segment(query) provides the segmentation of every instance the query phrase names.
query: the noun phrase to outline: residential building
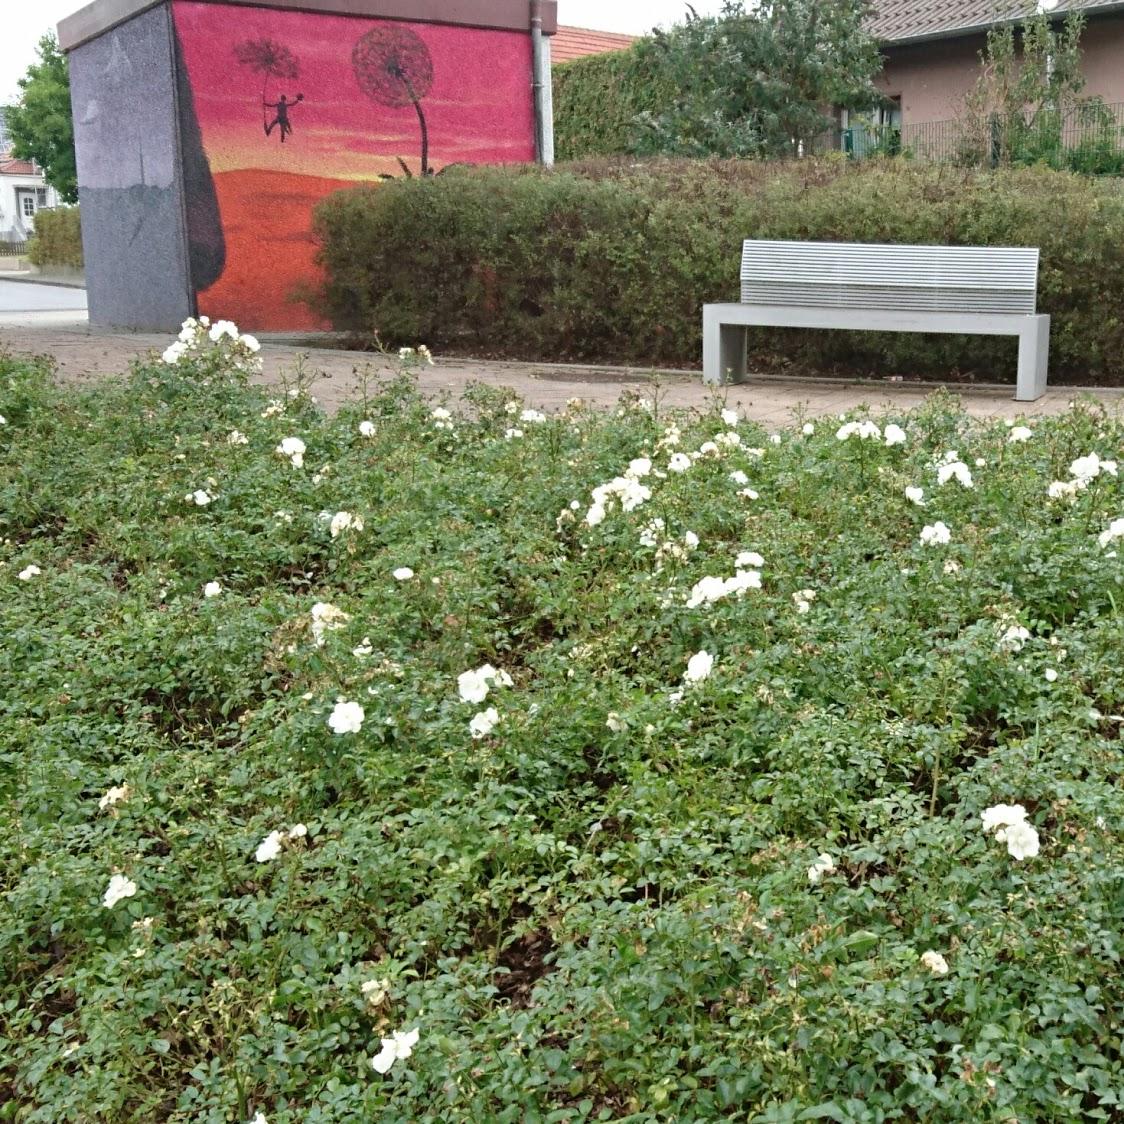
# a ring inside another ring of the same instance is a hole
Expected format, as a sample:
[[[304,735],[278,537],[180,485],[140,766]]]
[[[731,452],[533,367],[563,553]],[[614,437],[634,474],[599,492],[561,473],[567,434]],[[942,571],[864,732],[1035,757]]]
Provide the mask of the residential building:
[[[580,58],[628,49],[636,40],[635,36],[560,25],[552,39],[551,46],[552,65],[558,65]]]
[[[21,243],[26,241],[33,232],[34,215],[40,209],[59,205],[59,199],[55,190],[46,184],[42,171],[35,162],[14,158],[11,154],[10,138],[6,130],[4,109],[0,109],[0,243]]]
[[[891,101],[873,123],[904,127],[907,137],[911,127],[953,119],[961,113],[965,98],[979,81],[981,56],[989,28],[1004,24],[1019,24],[1038,10],[1038,0],[876,0],[869,27],[880,42],[886,63],[877,83]],[[1120,0],[1059,0],[1049,13],[1054,20],[1063,20],[1070,11],[1082,11],[1088,23],[1082,41],[1087,94],[1111,103],[1124,103],[1124,2]]]

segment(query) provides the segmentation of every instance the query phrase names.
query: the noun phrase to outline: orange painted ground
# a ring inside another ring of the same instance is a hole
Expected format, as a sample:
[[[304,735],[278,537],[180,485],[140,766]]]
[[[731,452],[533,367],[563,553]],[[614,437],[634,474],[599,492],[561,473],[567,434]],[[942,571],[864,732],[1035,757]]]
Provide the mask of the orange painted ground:
[[[213,318],[231,319],[246,332],[328,328],[306,305],[291,299],[300,285],[315,286],[322,276],[314,261],[316,247],[310,232],[313,205],[333,191],[357,185],[353,182],[271,171],[249,170],[217,173],[214,178],[226,240],[226,267],[218,282],[198,295],[199,311]]]

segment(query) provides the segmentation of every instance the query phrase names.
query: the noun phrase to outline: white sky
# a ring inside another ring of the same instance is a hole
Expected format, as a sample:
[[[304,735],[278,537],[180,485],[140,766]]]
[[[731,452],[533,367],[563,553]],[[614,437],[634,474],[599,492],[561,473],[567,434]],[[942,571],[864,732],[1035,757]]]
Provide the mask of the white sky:
[[[54,30],[59,20],[83,7],[85,0],[34,0],[30,3],[18,3],[14,0],[0,0],[2,33],[0,37],[0,104],[5,104],[14,99],[18,91],[16,83],[26,72],[28,66],[37,61],[36,46],[39,39],[45,32]]]
[[[17,92],[16,82],[36,59],[35,48],[40,35],[55,28],[59,20],[84,6],[84,0],[31,0],[30,4],[10,0],[0,0],[2,33],[0,37],[0,105],[14,99]],[[658,24],[665,25],[681,21],[685,14],[686,0],[559,0],[559,20],[564,24],[601,30],[640,34]],[[721,9],[721,0],[695,0],[694,6],[701,15],[715,14]]]
[[[559,22],[566,25],[636,34],[647,32],[657,25],[665,26],[683,21],[685,17],[687,0],[558,0]],[[721,0],[692,0],[692,7],[701,15],[716,15],[722,8]]]

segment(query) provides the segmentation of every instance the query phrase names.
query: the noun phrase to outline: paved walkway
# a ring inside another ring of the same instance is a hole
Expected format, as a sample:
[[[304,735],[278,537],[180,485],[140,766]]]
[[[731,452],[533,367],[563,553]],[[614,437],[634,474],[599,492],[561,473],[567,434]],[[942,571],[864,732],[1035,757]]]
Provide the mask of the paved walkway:
[[[612,406],[626,390],[653,397],[670,406],[704,408],[715,396],[702,385],[699,372],[638,370],[626,368],[483,361],[439,358],[436,366],[420,371],[420,384],[425,394],[458,397],[473,382],[509,387],[533,406],[548,411],[560,409],[570,398],[581,398],[598,406]],[[0,312],[0,349],[53,357],[61,378],[78,381],[123,373],[134,358],[165,349],[172,337],[91,328],[80,311]],[[907,410],[923,402],[934,387],[906,384],[757,377],[740,386],[722,390],[727,403],[768,427],[781,426],[802,415],[813,418],[842,412],[861,404],[892,411]],[[277,384],[300,365],[314,377],[312,391],[326,408],[332,411],[356,392],[363,371],[386,374],[390,368],[367,353],[314,349],[268,340],[263,341],[264,383]],[[1012,387],[960,387],[958,391],[969,414],[981,417],[1060,414],[1081,391],[1071,387],[1054,389],[1035,404],[1015,403]],[[1115,413],[1124,405],[1124,390],[1106,389],[1091,392]]]

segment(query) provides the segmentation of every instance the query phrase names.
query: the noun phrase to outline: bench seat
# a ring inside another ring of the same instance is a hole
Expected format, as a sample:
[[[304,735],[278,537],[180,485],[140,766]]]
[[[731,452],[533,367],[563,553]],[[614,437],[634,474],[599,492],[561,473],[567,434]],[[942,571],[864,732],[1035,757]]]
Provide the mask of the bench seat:
[[[1016,400],[1034,401],[1046,393],[1050,318],[1035,311],[1038,262],[1037,249],[1009,248],[888,246],[861,244],[746,241],[743,246],[742,303],[708,304],[703,309],[704,382],[715,385],[746,379],[746,340],[748,327],[777,327],[1010,336],[1020,339]]]

